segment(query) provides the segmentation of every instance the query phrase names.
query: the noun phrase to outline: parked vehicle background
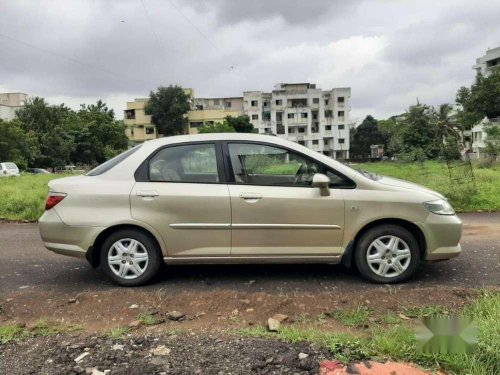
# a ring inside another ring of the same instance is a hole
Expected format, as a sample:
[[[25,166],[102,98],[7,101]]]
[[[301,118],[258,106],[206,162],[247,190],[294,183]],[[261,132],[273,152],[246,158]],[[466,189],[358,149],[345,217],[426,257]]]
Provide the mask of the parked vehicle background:
[[[15,163],[9,162],[3,162],[1,163],[0,164],[0,177],[19,176],[19,169]]]
[[[50,174],[52,173],[47,170],[42,168],[29,168],[25,171],[28,173],[35,174]]]

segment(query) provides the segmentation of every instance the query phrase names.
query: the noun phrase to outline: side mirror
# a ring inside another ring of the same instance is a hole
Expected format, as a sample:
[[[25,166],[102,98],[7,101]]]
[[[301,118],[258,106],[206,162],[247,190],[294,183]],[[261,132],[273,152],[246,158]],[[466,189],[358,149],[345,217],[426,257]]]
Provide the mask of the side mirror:
[[[323,196],[329,196],[330,194],[329,184],[331,182],[329,177],[323,174],[317,173],[313,175],[312,186],[320,189],[320,195]]]

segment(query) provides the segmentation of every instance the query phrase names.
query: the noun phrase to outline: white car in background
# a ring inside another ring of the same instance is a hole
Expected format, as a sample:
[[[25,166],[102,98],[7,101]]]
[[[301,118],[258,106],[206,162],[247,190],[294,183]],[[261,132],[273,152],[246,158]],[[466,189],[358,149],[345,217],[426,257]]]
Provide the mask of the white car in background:
[[[0,177],[19,176],[19,169],[15,163],[9,162],[2,162],[4,163],[0,163]]]

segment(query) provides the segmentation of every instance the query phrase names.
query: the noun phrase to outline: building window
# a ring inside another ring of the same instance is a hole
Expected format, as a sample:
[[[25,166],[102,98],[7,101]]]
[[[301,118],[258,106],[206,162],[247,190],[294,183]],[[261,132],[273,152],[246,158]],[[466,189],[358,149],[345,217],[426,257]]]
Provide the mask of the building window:
[[[327,99],[325,99],[325,105],[328,105],[329,104],[329,100]]]
[[[338,117],[343,117],[344,115],[344,111],[338,111]]]
[[[305,146],[305,141],[298,141],[298,144],[304,146]]]
[[[264,101],[263,104],[264,107],[268,107],[269,104],[268,101]]]
[[[231,102],[226,102],[225,105],[227,108],[231,108]]]
[[[125,112],[125,119],[134,119],[136,118],[135,109],[131,109],[133,110],[127,110],[123,111]]]
[[[339,138],[338,141],[339,144],[344,144],[344,140],[345,141],[343,138]]]
[[[330,109],[324,111],[324,116],[327,118],[331,118],[332,116],[332,110],[328,110]]]
[[[149,135],[154,134],[154,128],[152,127],[146,127],[145,129],[145,133]]]
[[[203,124],[203,122],[191,122],[190,124],[190,128],[198,128],[202,126]]]
[[[291,134],[295,133],[295,129],[293,127],[289,128],[289,129],[288,133]]]
[[[314,145],[318,145],[319,143],[319,141],[317,140],[313,140],[312,143]]]
[[[287,115],[288,119],[293,119],[294,117],[294,113],[288,113]]]
[[[345,125],[343,124],[339,124],[338,127],[339,130],[341,130],[345,129]]]
[[[282,100],[276,100],[275,103],[277,106],[281,106],[282,104]]]
[[[252,120],[258,120],[259,119],[258,114],[253,114],[252,116]]]
[[[326,125],[325,128],[326,131],[331,131],[332,127],[331,125]]]
[[[345,101],[344,97],[338,97],[337,100],[338,103],[344,103]]]
[[[302,127],[298,129],[298,132],[301,133],[305,133],[305,128]]]
[[[319,98],[313,98],[313,104],[319,104]]]
[[[301,113],[301,118],[308,118],[308,113]]]
[[[324,145],[328,145],[329,144],[329,140],[328,139],[324,139]]]
[[[251,106],[253,107],[257,107],[258,105],[258,101],[256,100],[252,100],[251,102]]]
[[[318,113],[316,112],[312,112],[312,118],[315,120],[319,119],[318,118]]]
[[[214,99],[214,105],[220,105],[220,100],[218,99]]]

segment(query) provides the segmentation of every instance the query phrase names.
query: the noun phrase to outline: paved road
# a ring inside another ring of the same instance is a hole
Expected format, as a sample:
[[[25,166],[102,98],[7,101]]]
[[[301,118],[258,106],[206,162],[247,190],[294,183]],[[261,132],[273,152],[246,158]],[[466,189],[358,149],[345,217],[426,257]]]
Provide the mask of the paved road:
[[[355,271],[347,269],[342,266],[322,265],[275,265],[229,266],[171,266],[150,285],[142,288],[146,290],[168,289],[179,291],[211,290],[215,288],[238,289],[247,285],[249,280],[257,280],[259,289],[272,293],[299,291],[339,290],[346,291],[364,290],[377,287],[363,281]],[[22,290],[46,290],[73,292],[120,289],[105,280],[98,272],[94,270],[83,260],[57,255],[45,250],[39,236],[36,224],[0,223],[0,294]],[[453,260],[425,265],[413,280],[404,286],[407,288],[438,285],[472,287],[500,285],[500,213],[477,213],[460,215],[464,222],[463,253]]]

